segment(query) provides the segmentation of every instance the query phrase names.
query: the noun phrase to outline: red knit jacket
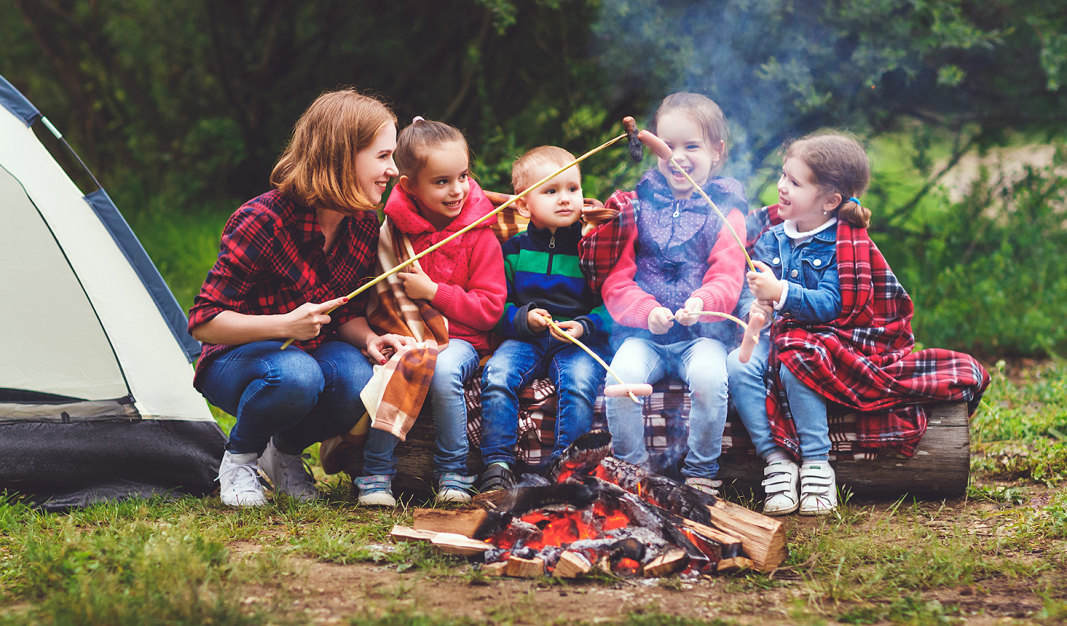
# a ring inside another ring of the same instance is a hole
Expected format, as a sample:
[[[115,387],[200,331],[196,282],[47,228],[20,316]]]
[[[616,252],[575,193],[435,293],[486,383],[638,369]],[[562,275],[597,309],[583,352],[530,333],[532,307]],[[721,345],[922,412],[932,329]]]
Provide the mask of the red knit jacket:
[[[489,354],[494,347],[490,331],[500,319],[504,309],[507,293],[503,259],[500,244],[489,227],[493,220],[486,219],[476,227],[421,259],[420,264],[431,280],[438,284],[437,294],[430,304],[447,318],[449,337],[469,341],[481,355]],[[398,185],[393,188],[384,209],[385,216],[411,240],[415,252],[419,253],[474,222],[494,209],[478,184],[472,180],[467,200],[461,212],[449,225],[439,231],[419,214],[415,199]]]

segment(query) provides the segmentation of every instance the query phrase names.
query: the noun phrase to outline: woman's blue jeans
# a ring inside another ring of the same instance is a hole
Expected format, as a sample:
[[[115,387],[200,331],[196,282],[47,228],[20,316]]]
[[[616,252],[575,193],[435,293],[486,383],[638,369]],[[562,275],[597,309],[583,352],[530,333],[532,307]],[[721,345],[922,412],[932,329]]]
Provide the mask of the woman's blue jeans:
[[[518,430],[519,391],[532,380],[547,373],[557,389],[557,417],[555,425],[555,446],[547,463],[551,463],[579,436],[589,431],[592,425],[594,404],[598,387],[604,379],[605,371],[593,358],[575,345],[552,338],[548,331],[529,339],[507,339],[496,351],[487,364],[483,374],[482,387],[483,435],[481,450],[484,463],[503,462],[514,465]]]
[[[279,451],[289,454],[299,454],[310,445],[347,431],[354,426],[365,410],[359,394],[372,375],[372,366],[358,348],[341,341],[327,342],[310,354],[296,347],[281,350],[282,341],[262,341],[242,345],[219,356],[207,367],[201,392],[212,403],[238,419],[231,431],[227,449],[237,454],[263,451],[272,437]]]
[[[731,402],[737,411],[749,434],[758,455],[764,459],[771,453],[780,449],[772,438],[766,404],[767,390],[764,378],[767,368],[771,341],[768,332],[764,331],[748,363],[740,364],[737,350],[730,353],[727,361]],[[803,460],[827,460],[831,445],[828,426],[826,402],[822,397],[795,377],[787,368],[781,367],[779,375],[788,400],[800,443]]]
[[[479,355],[469,342],[459,339],[450,339],[447,348],[438,354],[430,389],[427,398],[432,409],[437,447],[435,455],[436,476],[446,473],[467,474],[468,439],[466,434],[467,416],[463,384],[473,376],[479,365]],[[382,475],[395,476],[397,460],[395,454],[395,447],[399,440],[394,434],[371,427],[364,453],[364,475]]]
[[[717,475],[728,405],[728,392],[726,366],[727,348],[720,342],[709,337],[663,345],[639,338],[631,337],[626,339],[612,359],[611,366],[625,382],[652,384],[671,374],[681,379],[688,385],[691,403],[689,418],[688,448],[681,474],[687,477],[713,478]],[[608,426],[612,435],[615,455],[625,461],[646,466],[650,458],[645,445],[645,428],[642,405],[634,403],[628,396],[606,399]]]

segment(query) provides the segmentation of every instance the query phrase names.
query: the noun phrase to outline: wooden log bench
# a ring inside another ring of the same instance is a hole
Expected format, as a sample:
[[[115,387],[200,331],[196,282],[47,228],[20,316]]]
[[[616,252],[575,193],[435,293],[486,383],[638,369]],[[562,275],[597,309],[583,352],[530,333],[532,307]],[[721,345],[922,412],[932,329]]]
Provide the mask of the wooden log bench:
[[[965,494],[969,478],[969,423],[966,403],[935,403],[928,411],[928,428],[914,456],[909,458],[887,450],[876,451],[857,448],[849,437],[849,423],[854,424],[854,417],[831,406],[830,417],[832,447],[831,460],[836,472],[838,484],[851,490],[856,496],[874,499],[893,499],[906,495],[929,499],[955,498]],[[689,406],[687,395],[680,383],[673,381],[656,387],[656,393],[645,399],[646,441],[655,465],[669,466],[684,456],[684,436]],[[397,445],[398,475],[393,484],[397,492],[425,494],[433,489],[435,437],[431,416],[427,413],[419,418],[404,442]],[[524,391],[521,405],[519,458],[535,464],[550,454],[555,411],[554,396],[548,381],[538,381]],[[758,497],[762,496],[763,463],[757,456],[739,419],[731,413],[723,437],[723,453],[720,459],[720,479],[740,490],[753,490]],[[480,439],[480,411],[477,384],[467,388],[470,448],[467,467],[471,473],[481,473],[483,467],[476,442]],[[362,468],[362,454],[355,453],[345,469],[350,475],[359,476]],[[594,427],[607,428],[601,396],[597,401]]]

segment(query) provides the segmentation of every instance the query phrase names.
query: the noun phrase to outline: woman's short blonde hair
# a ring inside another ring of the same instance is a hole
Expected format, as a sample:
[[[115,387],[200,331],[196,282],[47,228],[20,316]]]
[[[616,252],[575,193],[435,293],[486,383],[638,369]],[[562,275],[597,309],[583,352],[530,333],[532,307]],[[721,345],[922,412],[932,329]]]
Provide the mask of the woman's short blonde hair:
[[[272,185],[282,193],[308,207],[333,209],[345,213],[373,210],[376,206],[358,186],[356,169],[356,154],[370,145],[378,133],[389,124],[396,125],[396,117],[388,106],[375,98],[358,93],[354,88],[324,93],[314,100],[296,123],[290,142],[273,169],[270,178]]]

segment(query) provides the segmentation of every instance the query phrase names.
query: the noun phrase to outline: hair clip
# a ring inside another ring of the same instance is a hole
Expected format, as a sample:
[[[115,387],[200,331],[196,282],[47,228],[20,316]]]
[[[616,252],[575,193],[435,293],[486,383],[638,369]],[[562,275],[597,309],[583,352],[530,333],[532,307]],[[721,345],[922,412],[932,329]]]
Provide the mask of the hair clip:
[[[859,199],[855,197],[849,197],[848,200],[853,202],[858,206],[862,207],[861,203]]]
[[[426,119],[421,116],[415,116],[412,121],[412,125],[413,124],[420,121],[426,121],[424,120]]]

